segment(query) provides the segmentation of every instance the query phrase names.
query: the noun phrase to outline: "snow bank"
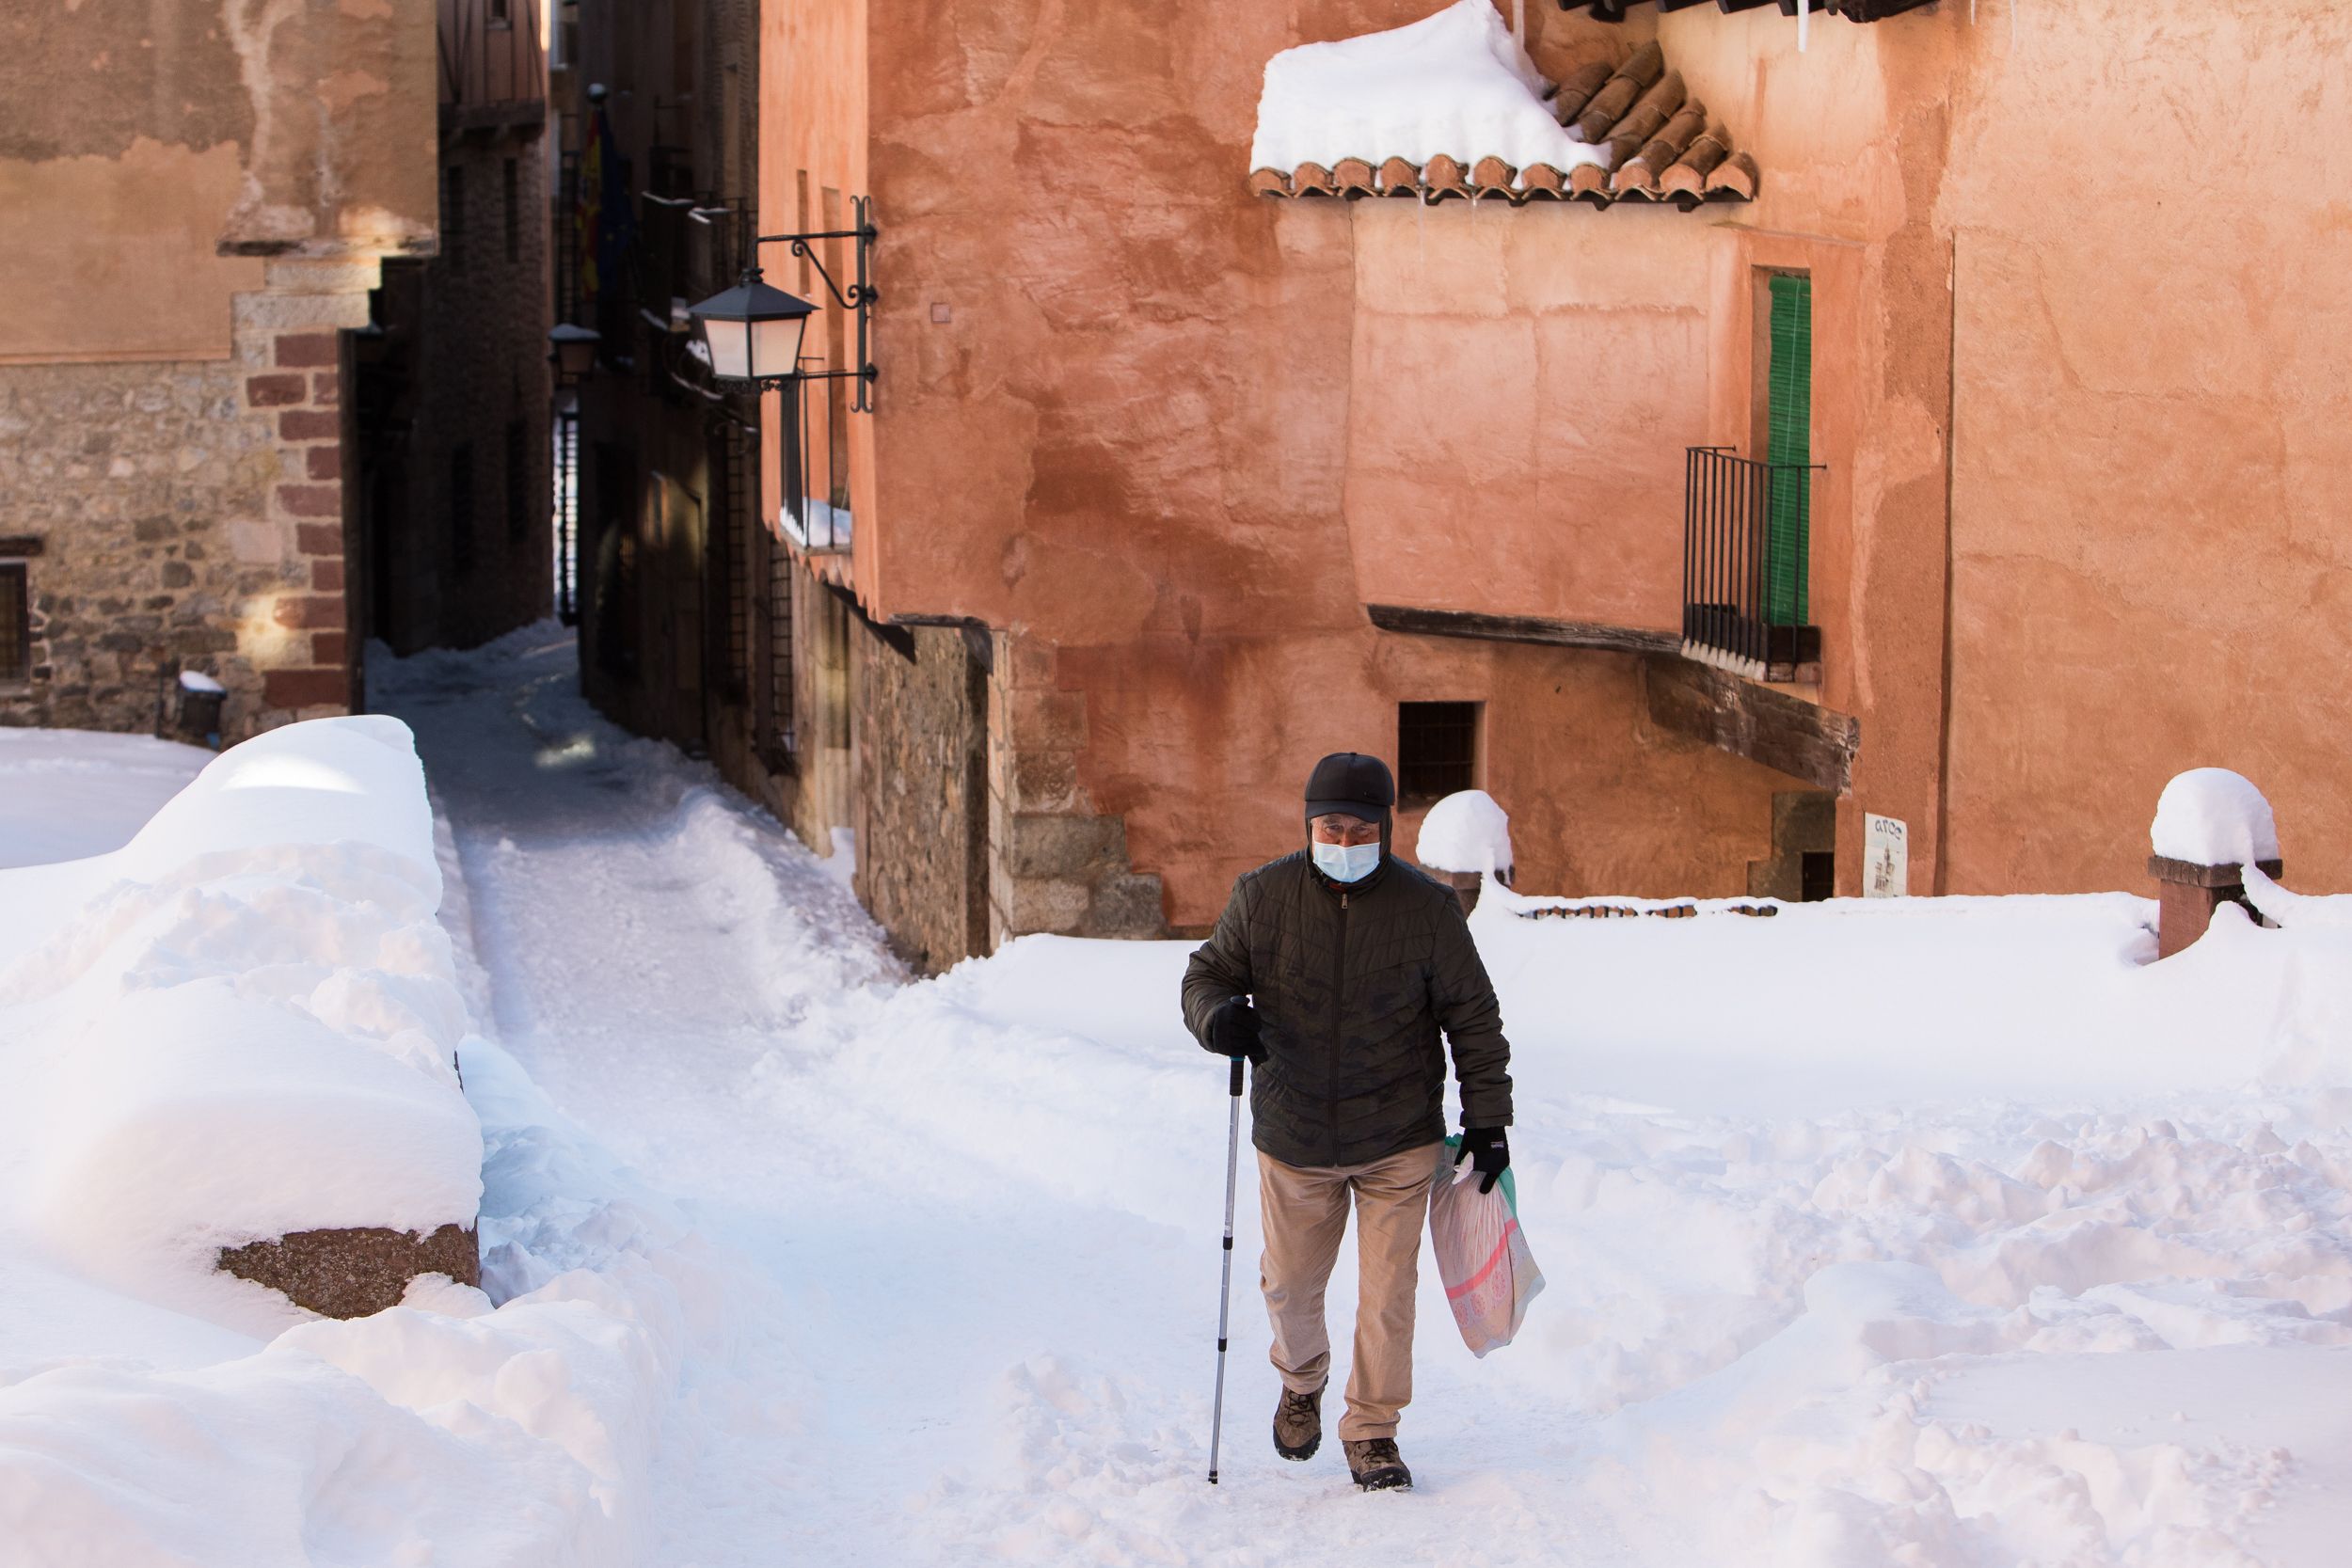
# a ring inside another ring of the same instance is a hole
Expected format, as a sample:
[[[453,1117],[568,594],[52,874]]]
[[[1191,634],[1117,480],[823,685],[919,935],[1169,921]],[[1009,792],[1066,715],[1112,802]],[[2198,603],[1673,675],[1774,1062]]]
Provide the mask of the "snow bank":
[[[289,1311],[282,1300],[214,1272],[218,1248],[312,1228],[383,1226],[414,1232],[472,1222],[480,1194],[481,1132],[458,1087],[454,1054],[468,1019],[436,910],[441,890],[420,768],[405,727],[388,719],[347,719],[288,726],[225,752],[117,852],[71,864],[0,872],[0,905],[38,917],[0,921],[0,1056],[20,1089],[0,1111],[0,1163],[16,1224],[90,1277],[237,1323]]]
[[[82,858],[119,848],[133,832],[214,759],[212,752],[142,736],[0,727],[0,870]]]
[[[1489,0],[1460,0],[1428,18],[1390,31],[1284,50],[1267,62],[1249,166],[1287,171],[1311,161],[1327,167],[1350,156],[1376,165],[1393,156],[1420,164],[1444,153],[1470,166],[1485,156],[1499,156],[1518,169],[1543,163],[1565,171],[1579,165],[1606,163],[1600,150],[1574,140],[1541,98],[1545,84]]]
[[[1513,863],[1506,813],[1486,791],[1472,789],[1447,796],[1430,807],[1419,830],[1414,858],[1422,866],[1461,874],[1510,871]]]
[[[2151,832],[2153,851],[2159,856],[2202,865],[2240,865],[2280,858],[2279,842],[2271,806],[2257,787],[2240,774],[2219,768],[2200,768],[2177,775],[2163,790]]]
[[[639,1560],[647,1525],[646,1478],[692,1324],[688,1306],[731,1290],[680,1216],[549,1106],[510,1055],[470,1031],[487,998],[450,832],[432,820],[405,727],[365,718],[293,726],[229,752],[114,856],[0,874],[0,909],[39,881],[48,932],[0,949],[0,1071],[19,1089],[0,1105],[0,1542],[33,1561],[166,1562],[222,1568],[321,1562],[611,1565]],[[311,1319],[271,1291],[211,1272],[213,1247],[288,1229],[353,1223],[423,1228],[478,1213],[486,1290],[422,1278],[401,1307],[353,1323]]]

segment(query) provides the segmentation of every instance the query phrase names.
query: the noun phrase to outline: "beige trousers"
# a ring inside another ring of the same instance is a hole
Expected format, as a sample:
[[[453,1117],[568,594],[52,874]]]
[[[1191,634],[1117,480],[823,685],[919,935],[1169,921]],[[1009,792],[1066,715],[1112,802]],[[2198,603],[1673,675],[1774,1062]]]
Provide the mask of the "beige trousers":
[[[1411,1398],[1411,1355],[1418,1265],[1439,1146],[1432,1143],[1367,1164],[1344,1167],[1300,1169],[1258,1152],[1264,1240],[1261,1282],[1272,1325],[1271,1360],[1290,1391],[1309,1394],[1326,1386],[1331,1353],[1324,1317],[1326,1288],[1343,1239],[1351,1192],[1357,1212],[1359,1273],[1359,1304],[1344,1412],[1338,1428],[1343,1442],[1395,1436],[1400,1412]]]

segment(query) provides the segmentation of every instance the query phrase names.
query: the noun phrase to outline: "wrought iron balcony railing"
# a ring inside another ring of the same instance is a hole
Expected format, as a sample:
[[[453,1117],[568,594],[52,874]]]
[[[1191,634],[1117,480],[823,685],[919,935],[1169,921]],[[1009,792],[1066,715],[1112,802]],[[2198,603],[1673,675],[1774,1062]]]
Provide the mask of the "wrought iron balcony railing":
[[[1811,480],[1820,465],[1772,464],[1740,457],[1730,447],[1687,448],[1682,638],[1685,656],[1756,679],[1804,680],[1819,670],[1821,638],[1809,614]]]

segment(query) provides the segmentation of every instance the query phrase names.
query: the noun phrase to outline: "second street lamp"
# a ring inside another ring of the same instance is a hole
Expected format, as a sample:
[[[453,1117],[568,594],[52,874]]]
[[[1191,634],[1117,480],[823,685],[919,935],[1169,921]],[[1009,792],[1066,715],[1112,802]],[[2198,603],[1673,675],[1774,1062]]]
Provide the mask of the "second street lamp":
[[[747,268],[739,284],[691,307],[691,314],[701,328],[714,381],[747,388],[798,373],[801,342],[807,318],[816,309],[808,302],[765,283],[757,267]]]

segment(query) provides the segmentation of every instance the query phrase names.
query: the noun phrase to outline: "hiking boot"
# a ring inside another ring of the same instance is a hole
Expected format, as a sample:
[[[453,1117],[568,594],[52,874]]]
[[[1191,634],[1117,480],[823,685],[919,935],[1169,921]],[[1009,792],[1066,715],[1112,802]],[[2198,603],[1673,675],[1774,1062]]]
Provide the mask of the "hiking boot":
[[[1343,1441],[1343,1446],[1353,1479],[1360,1490],[1410,1489],[1411,1474],[1402,1460],[1395,1441],[1391,1437]]]
[[[1310,1459],[1318,1449],[1322,1433],[1320,1404],[1323,1389],[1301,1395],[1285,1389],[1280,1397],[1273,1423],[1274,1445],[1279,1454],[1287,1460],[1303,1461]]]

